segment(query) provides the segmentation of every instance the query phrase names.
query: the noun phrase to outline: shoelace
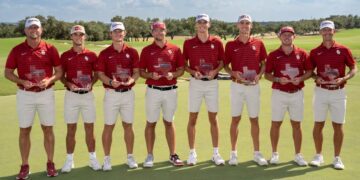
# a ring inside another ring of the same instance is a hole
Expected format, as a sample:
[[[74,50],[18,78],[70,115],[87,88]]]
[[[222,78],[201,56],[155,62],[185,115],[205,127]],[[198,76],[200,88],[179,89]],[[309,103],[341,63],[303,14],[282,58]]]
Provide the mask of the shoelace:
[[[176,154],[172,155],[171,156],[171,160],[175,161],[179,159],[178,155]]]

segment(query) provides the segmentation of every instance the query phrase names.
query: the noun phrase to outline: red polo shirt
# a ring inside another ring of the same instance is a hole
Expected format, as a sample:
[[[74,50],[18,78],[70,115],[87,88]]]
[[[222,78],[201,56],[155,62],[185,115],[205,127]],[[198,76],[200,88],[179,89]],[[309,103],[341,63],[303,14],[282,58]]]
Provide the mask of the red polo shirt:
[[[221,40],[212,36],[209,36],[207,42],[202,42],[196,35],[196,37],[189,39],[184,42],[183,49],[183,54],[186,61],[189,61],[189,65],[192,70],[198,70],[198,66],[200,65],[200,60],[202,59],[207,63],[213,64],[212,65],[214,70],[218,67],[220,62],[224,60],[224,50],[223,45]]]
[[[231,67],[233,71],[237,71],[244,72],[244,68],[248,67],[246,68],[249,70],[255,70],[257,74],[260,72],[261,62],[264,62],[267,56],[267,53],[264,45],[262,41],[262,40],[255,38],[250,37],[252,38],[249,38],[248,42],[244,44],[238,38],[232,41],[230,41],[226,44],[225,51],[225,64],[230,64],[231,62]]]
[[[310,52],[310,59],[312,63],[314,68],[316,68],[317,77],[318,75],[326,81],[330,80],[327,74],[329,72],[338,76],[334,78],[344,77],[345,75],[346,66],[350,67],[350,68],[355,66],[356,65],[356,61],[355,61],[349,48],[346,47],[335,42],[334,43],[332,47],[328,49],[322,44]],[[340,87],[345,87],[343,86],[347,83],[345,81]]]
[[[131,77],[133,74],[133,69],[135,68],[139,68],[139,57],[138,53],[135,49],[131,47],[124,43],[123,47],[120,52],[119,52],[115,50],[113,45],[110,46],[100,52],[97,65],[97,71],[104,72],[106,76],[112,79],[116,73],[119,73],[120,69],[125,69],[129,71]],[[117,88],[116,89],[122,89],[129,88],[133,87],[135,83],[132,84],[128,86],[126,86],[121,85]],[[109,86],[103,83],[104,88],[109,88],[114,89],[112,86]],[[116,78],[116,79],[120,81],[120,79]]]
[[[79,87],[82,87],[81,83],[82,79],[89,82],[88,83],[93,81],[93,73],[95,70],[96,63],[97,61],[97,57],[95,53],[87,49],[83,49],[83,51],[79,53],[75,52],[71,47],[71,49],[67,51],[62,54],[60,59],[61,59],[63,69],[66,80],[67,81],[72,83]]]
[[[62,64],[61,63],[57,49],[52,45],[45,42],[45,41],[41,40],[38,46],[34,48],[30,47],[26,41],[14,47],[11,51],[8,57],[5,67],[9,69],[17,69],[17,73],[19,78],[23,80],[27,80],[36,83],[40,80],[44,78],[50,78],[53,74],[53,67],[56,67]],[[34,91],[40,87],[38,87],[33,87],[27,90]],[[19,88],[23,89],[24,88],[21,84],[17,84]],[[52,86],[54,84],[49,84],[48,88]]]
[[[170,72],[175,72],[177,68],[184,67],[184,62],[185,64],[184,58],[181,52],[180,48],[170,43],[166,42],[164,47],[162,48],[158,46],[154,41],[153,43],[143,48],[143,49],[140,56],[140,69],[146,70],[148,72],[156,72],[160,73],[157,67],[159,66],[159,61],[162,61],[171,64],[171,68]],[[161,79],[155,80],[154,80],[150,78],[146,80],[146,84],[150,85],[159,86],[167,86],[174,85],[177,83],[176,78],[172,79],[173,80],[168,80],[164,77],[159,78]]]
[[[281,48],[281,47],[274,51],[270,53],[268,57],[267,56],[266,67],[265,72],[271,74],[276,77],[280,78],[285,77],[289,79],[302,76],[307,70],[312,70],[312,65],[308,57],[307,53],[303,50],[294,46],[293,51],[287,56]],[[304,82],[299,83],[299,85],[295,85],[290,83],[283,85],[277,82],[273,82],[272,87],[273,89],[277,89],[283,91],[292,91],[300,89],[304,87]]]

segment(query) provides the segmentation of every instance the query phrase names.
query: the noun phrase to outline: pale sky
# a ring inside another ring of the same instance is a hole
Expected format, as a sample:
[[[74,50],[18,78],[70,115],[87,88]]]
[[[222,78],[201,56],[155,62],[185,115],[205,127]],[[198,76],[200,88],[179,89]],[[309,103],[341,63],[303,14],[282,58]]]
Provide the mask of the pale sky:
[[[16,22],[28,16],[42,15],[46,16],[50,15],[59,20],[63,20],[68,22],[72,22],[76,20],[109,22],[111,18],[117,15],[122,16],[135,16],[144,19],[148,17],[153,18],[157,17],[161,19],[168,18],[185,18],[203,13],[209,14],[210,18],[221,20],[229,22],[234,22],[240,14],[247,14],[251,15],[254,21],[281,21],[320,18],[325,18],[331,15],[346,15],[351,14],[360,16],[360,0],[278,0],[0,0],[0,22]]]

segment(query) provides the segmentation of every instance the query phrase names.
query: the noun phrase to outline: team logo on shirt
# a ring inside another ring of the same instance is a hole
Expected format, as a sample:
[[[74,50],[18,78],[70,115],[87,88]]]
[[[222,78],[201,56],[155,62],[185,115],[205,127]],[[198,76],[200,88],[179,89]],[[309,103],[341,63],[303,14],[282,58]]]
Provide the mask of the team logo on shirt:
[[[150,54],[151,56],[157,53],[155,52],[151,52]]]
[[[23,56],[27,54],[27,52],[23,52],[22,54],[21,52],[21,56]]]
[[[85,61],[88,61],[89,60],[88,56],[86,56],[84,57]]]
[[[168,51],[169,54],[173,54],[173,52],[170,48]]]
[[[45,55],[45,50],[41,50],[40,54],[41,52],[41,55]]]
[[[214,44],[211,44],[211,49],[214,49],[215,48]]]
[[[109,56],[108,59],[111,59],[115,56]]]
[[[234,52],[240,51],[238,50],[241,48],[236,48],[238,49],[234,49]]]
[[[297,68],[291,67],[291,65],[287,63],[285,66],[285,70],[282,70],[281,73],[285,76],[291,77],[290,78],[291,80],[295,78],[295,77],[299,75],[299,69]]]
[[[324,52],[318,52],[317,54],[318,56],[322,54]]]
[[[300,55],[298,53],[296,56],[297,61],[298,60],[300,60]]]
[[[197,45],[196,45],[191,48],[195,48],[194,49],[198,47]]]
[[[276,59],[278,59],[282,58],[282,56],[277,56]]]
[[[339,56],[341,54],[340,50],[338,50],[340,49],[336,50],[336,52]]]
[[[254,44],[252,47],[252,48],[255,52],[256,50],[256,48]]]
[[[128,58],[129,60],[130,56],[127,52],[125,56],[127,57],[125,58]]]

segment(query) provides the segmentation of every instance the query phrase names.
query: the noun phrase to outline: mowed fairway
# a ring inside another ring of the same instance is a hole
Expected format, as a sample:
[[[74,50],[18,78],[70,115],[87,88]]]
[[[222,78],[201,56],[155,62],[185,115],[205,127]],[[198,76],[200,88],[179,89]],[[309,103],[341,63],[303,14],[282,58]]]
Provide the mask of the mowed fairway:
[[[109,172],[94,172],[88,166],[88,155],[84,135],[83,127],[80,122],[78,127],[77,142],[75,153],[75,168],[70,174],[61,174],[54,179],[227,179],[359,179],[360,159],[360,135],[358,131],[360,123],[358,114],[360,86],[360,75],[348,82],[346,89],[348,96],[344,143],[342,153],[342,158],[346,167],[344,171],[334,170],[331,165],[333,159],[332,128],[329,119],[324,130],[323,154],[325,159],[325,164],[319,168],[307,167],[298,167],[292,162],[294,154],[290,123],[287,115],[282,127],[278,151],[279,151],[281,163],[276,166],[259,167],[252,162],[252,143],[250,133],[250,124],[245,110],[239,128],[238,151],[240,164],[234,168],[228,165],[217,167],[210,161],[212,153],[209,125],[204,103],[201,110],[197,126],[196,146],[199,163],[195,166],[186,166],[179,168],[172,167],[168,161],[169,154],[162,122],[158,123],[156,130],[157,136],[154,149],[155,165],[152,169],[143,169],[141,165],[146,155],[146,149],[144,137],[145,119],[145,86],[142,79],[135,87],[136,101],[135,121],[134,125],[135,135],[135,143],[134,154],[141,168],[129,170],[125,164],[126,160],[125,145],[123,139],[123,131],[119,120],[114,131],[113,144],[111,153],[113,170]],[[0,112],[1,116],[0,123],[0,179],[14,179],[20,167],[21,161],[18,145],[18,135],[19,131],[16,110],[16,87],[0,76],[0,95],[8,95],[0,97]],[[186,128],[188,119],[188,82],[183,81],[179,83],[178,96],[178,109],[176,113],[175,122],[177,133],[177,152],[182,160],[186,160],[188,155],[188,148]],[[229,128],[230,124],[230,81],[219,81],[220,110],[218,115],[220,127],[220,152],[225,160],[229,160],[230,146]],[[271,84],[262,78],[261,83],[261,109],[260,116],[261,140],[261,150],[267,160],[271,155],[271,147],[269,133],[271,122]],[[43,145],[42,132],[37,117],[31,135],[32,145],[29,162],[30,162],[31,179],[48,179],[45,172],[46,166],[46,157]],[[303,122],[303,140],[302,153],[309,162],[315,151],[312,138],[313,115],[312,108],[312,100],[314,84],[312,80],[308,80],[304,89],[305,95],[305,118]],[[63,104],[64,90],[57,90],[56,95],[56,112],[57,122],[54,128],[56,140],[54,160],[57,168],[61,168],[65,160],[65,146],[66,126],[63,120]],[[104,91],[102,86],[94,87],[97,109],[96,136],[98,161],[103,162],[103,154],[101,140],[101,135],[103,127],[103,99]],[[336,36],[337,41],[350,47],[355,57],[360,58],[360,29],[339,32]],[[23,41],[23,37],[14,39],[0,39],[0,61],[2,65],[0,71],[3,74],[5,60],[10,49],[16,44]],[[319,36],[299,37],[295,40],[295,44],[307,50],[317,46],[321,40]],[[275,39],[264,39],[267,50],[271,51],[279,46],[279,41]],[[62,52],[70,47],[69,41],[50,41]],[[89,43],[89,48],[99,52],[103,47]],[[145,43],[131,43],[140,51]],[[173,42],[181,46],[184,39],[178,39]],[[61,88],[61,84],[57,82],[57,88]],[[102,42],[96,44],[107,44],[110,42]]]

